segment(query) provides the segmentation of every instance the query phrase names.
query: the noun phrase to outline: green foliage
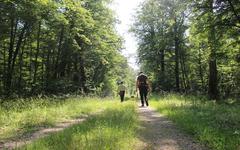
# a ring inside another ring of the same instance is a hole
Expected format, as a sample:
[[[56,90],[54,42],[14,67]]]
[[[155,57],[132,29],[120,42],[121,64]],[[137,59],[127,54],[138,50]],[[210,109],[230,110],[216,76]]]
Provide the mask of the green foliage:
[[[226,103],[220,105],[213,102],[209,102],[206,98],[193,96],[185,96],[179,95],[170,94],[163,96],[156,96],[152,98],[151,105],[155,108],[161,113],[166,115],[178,125],[183,128],[186,132],[190,133],[196,138],[200,141],[208,146],[213,149],[220,150],[235,150],[239,149],[240,143],[240,136],[239,132],[240,130],[239,121],[240,123],[239,111],[240,105]]]
[[[0,93],[10,97],[14,93],[18,95],[35,95],[40,93],[47,94],[67,93],[72,92],[79,91],[83,93],[95,92],[110,89],[110,93],[114,92],[111,88],[115,79],[120,78],[119,74],[114,72],[121,72],[125,75],[129,74],[124,69],[129,67],[125,58],[121,55],[120,50],[122,46],[122,41],[120,36],[116,33],[115,28],[116,20],[114,14],[109,7],[111,1],[105,0],[94,1],[90,0],[77,1],[73,0],[53,1],[49,0],[24,0],[22,1],[11,0],[0,2],[1,17],[0,21],[1,25],[0,32],[1,36],[0,41],[0,79]],[[112,79],[110,85],[108,79]],[[117,67],[122,65],[126,68]]]
[[[158,91],[165,90],[170,91],[174,90],[179,91],[209,94],[210,98],[219,99],[219,94],[221,98],[232,97],[239,97],[239,63],[238,59],[239,53],[239,17],[240,3],[235,0],[231,1],[217,0],[204,0],[200,1],[196,0],[192,1],[184,0],[145,0],[140,6],[137,12],[136,18],[132,30],[136,36],[139,44],[138,51],[138,56],[141,67],[150,76],[153,83],[153,90]]]
[[[175,80],[175,77],[179,78],[181,75],[181,86],[183,90],[187,88],[186,84],[187,80],[186,71],[185,58],[187,54],[186,49],[186,37],[185,33],[187,28],[186,27],[187,23],[185,19],[188,11],[188,5],[187,1],[182,0],[172,1],[163,0],[159,1],[155,0],[150,0],[144,2],[141,6],[137,12],[135,23],[132,28],[132,30],[135,34],[138,39],[139,46],[138,51],[139,62],[141,63],[142,67],[141,69],[148,73],[153,83],[153,88],[155,91],[166,90],[172,90],[177,89],[178,84]],[[175,68],[180,65],[182,69]],[[180,73],[176,74],[175,71],[176,69]]]
[[[236,23],[235,17],[231,18],[227,17],[234,14],[235,8],[239,9],[239,3],[227,1],[220,1],[213,2],[213,10],[210,10],[209,3],[208,1],[194,2],[195,7],[193,7],[193,15],[191,18],[192,25],[190,27],[190,41],[192,45],[192,52],[199,55],[194,55],[189,59],[199,61],[199,64],[193,64],[192,66],[199,70],[200,70],[200,64],[202,68],[201,74],[198,70],[199,77],[195,79],[195,84],[197,84],[196,81],[200,81],[203,90],[208,87],[207,82],[208,77],[206,73],[208,70],[207,66],[209,61],[213,59],[212,57],[213,55],[211,48],[214,48],[214,58],[217,62],[218,80],[219,84],[215,86],[217,86],[220,92],[223,97],[235,96],[239,89],[239,85],[233,84],[236,77],[233,72],[237,71],[235,67],[239,65],[234,57],[238,54],[239,46],[239,37],[234,33],[240,30],[234,26],[238,23]],[[212,37],[213,33],[211,32],[212,28],[214,30],[215,38]],[[225,22],[228,21],[233,23],[231,25]],[[235,4],[233,9],[231,8],[231,4]],[[213,45],[210,44],[214,41]]]

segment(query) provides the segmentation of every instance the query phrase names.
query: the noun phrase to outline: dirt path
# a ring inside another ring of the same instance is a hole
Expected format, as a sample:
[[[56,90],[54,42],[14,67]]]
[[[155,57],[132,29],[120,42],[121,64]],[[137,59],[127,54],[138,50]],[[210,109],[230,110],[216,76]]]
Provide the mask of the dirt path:
[[[102,112],[103,111],[98,111],[98,112],[87,115],[81,115],[81,117],[79,118],[68,120],[64,122],[58,123],[57,122],[56,126],[49,128],[41,128],[37,131],[33,133],[30,133],[26,134],[19,138],[13,139],[7,141],[1,142],[0,140],[0,150],[3,149],[7,149],[11,150],[23,146],[32,142],[35,140],[45,137],[49,135],[63,130],[77,124],[81,123],[86,120],[89,116],[96,115]]]
[[[145,108],[139,108],[139,113],[141,122],[141,126],[140,133],[141,138],[140,138],[144,145],[139,148],[141,150],[206,150],[208,149],[204,147],[198,143],[197,143],[189,136],[180,131],[174,124],[165,117],[161,115],[155,111],[153,109],[144,107]]]
[[[136,148],[138,150],[208,150],[202,146],[198,143],[197,143],[187,135],[182,133],[174,124],[165,117],[161,115],[152,109],[144,107],[145,108],[139,108],[139,114],[141,122],[140,135],[141,144],[137,145]],[[11,140],[0,143],[0,149],[11,149],[18,148],[33,141],[38,139],[63,130],[73,125],[78,124],[86,120],[90,116],[88,115],[84,116],[81,116],[81,118],[65,121],[67,122],[58,123],[55,127],[49,128],[43,128],[33,133],[27,134],[21,137],[14,140]],[[100,113],[101,111],[90,115],[95,115]]]

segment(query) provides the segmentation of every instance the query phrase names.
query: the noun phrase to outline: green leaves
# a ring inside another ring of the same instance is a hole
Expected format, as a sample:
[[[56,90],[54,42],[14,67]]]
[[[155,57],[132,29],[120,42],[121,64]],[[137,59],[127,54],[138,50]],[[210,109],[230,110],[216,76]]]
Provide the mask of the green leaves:
[[[139,60],[142,65],[142,69],[148,74],[152,74],[154,89],[164,88],[162,89],[166,90],[170,90],[174,85],[173,79],[175,74],[174,72],[175,58],[180,57],[176,52],[175,54],[175,49],[178,49],[180,54],[184,57],[185,53],[185,41],[186,23],[185,16],[187,12],[187,3],[182,3],[185,2],[180,0],[174,1],[169,1],[163,0],[159,1],[155,0],[150,0],[144,2],[137,12],[136,19],[132,29],[139,41],[139,46],[138,50]],[[184,65],[183,63],[180,65]]]
[[[235,94],[240,92],[239,87],[240,87],[237,75],[239,74],[239,70],[235,67],[240,65],[237,61],[239,50],[239,33],[239,27],[238,29],[239,22],[238,18],[239,14],[236,10],[239,10],[240,6],[236,1],[222,1],[224,0],[212,1],[206,0],[200,1],[178,0],[146,0],[138,9],[134,25],[131,30],[137,37],[139,46],[138,51],[138,57],[143,70],[152,76],[154,89],[155,88],[157,92],[160,89],[169,90],[173,90],[179,74],[180,85],[180,89],[184,91],[191,90],[196,92],[200,91],[204,93],[209,89],[215,89],[219,88],[222,96],[238,96]],[[214,77],[209,74],[216,75],[218,71],[219,75]],[[211,76],[211,85],[208,84]],[[237,80],[237,84],[231,84],[236,82],[233,80]],[[177,65],[179,61],[179,66]],[[212,65],[210,66],[210,61]]]
[[[128,73],[123,71],[126,68],[119,68],[118,66],[124,64],[127,68],[128,66],[124,58],[119,52],[122,46],[121,37],[116,33],[115,28],[116,19],[109,7],[110,0],[63,0],[59,1],[45,0],[24,0],[20,1],[12,0],[4,0],[0,6],[0,36],[1,34],[0,43],[0,59],[0,75],[1,79],[0,86],[0,94],[9,89],[21,95],[26,93],[33,94],[44,92],[49,93],[61,92],[66,93],[79,90],[80,91],[88,92],[88,89],[95,87],[100,91],[102,90],[100,86],[107,82],[108,78],[112,83],[105,87],[110,89],[112,85],[119,76],[115,72],[121,72]],[[15,69],[11,72],[11,68],[13,60]],[[27,30],[23,30],[23,24],[27,24]],[[77,83],[73,78],[77,79]],[[64,83],[59,85],[59,82]],[[9,44],[11,40],[11,47]]]

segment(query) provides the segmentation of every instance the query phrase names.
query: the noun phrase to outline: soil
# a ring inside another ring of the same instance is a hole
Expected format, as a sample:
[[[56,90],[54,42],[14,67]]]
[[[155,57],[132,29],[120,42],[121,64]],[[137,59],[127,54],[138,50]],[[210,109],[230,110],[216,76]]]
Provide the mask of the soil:
[[[139,130],[140,138],[141,142],[143,143],[141,147],[138,147],[138,150],[207,150],[207,148],[194,140],[191,136],[184,133],[172,122],[164,116],[160,114],[151,108],[147,107],[139,107],[139,113],[141,124],[141,126]]]

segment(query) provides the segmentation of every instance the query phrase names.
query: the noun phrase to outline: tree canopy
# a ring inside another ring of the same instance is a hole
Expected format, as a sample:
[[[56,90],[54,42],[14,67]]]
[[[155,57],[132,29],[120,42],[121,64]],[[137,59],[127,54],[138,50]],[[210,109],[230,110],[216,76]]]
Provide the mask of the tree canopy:
[[[117,21],[112,10],[109,8],[110,0],[51,0],[4,0],[0,2],[0,79],[0,91],[1,95],[34,95],[42,93],[47,94],[66,93],[78,91],[82,93],[105,93],[105,95],[111,95],[115,87],[116,81],[125,77],[131,74],[126,58],[121,53],[123,39],[116,33],[115,26]],[[131,79],[128,78],[126,82]]]
[[[141,64],[141,68],[151,76],[153,83],[154,90],[158,91],[162,90],[201,93],[207,93],[211,99],[219,99],[220,97],[239,96],[240,90],[240,72],[239,68],[240,63],[239,59],[240,51],[240,38],[239,34],[240,28],[240,12],[240,2],[236,0],[205,0],[201,1],[177,0],[145,0],[140,6],[137,12],[136,18],[131,30],[137,37],[139,46],[138,51],[139,63]]]
[[[6,96],[14,95],[27,96],[42,94],[51,94],[77,92],[83,94],[92,93],[99,94],[103,96],[112,95],[116,87],[116,81],[124,79],[128,85],[134,86],[134,73],[128,65],[127,60],[121,53],[123,45],[123,38],[117,34],[115,26],[118,21],[114,13],[110,8],[111,0],[5,0],[1,0],[0,6],[0,94]],[[139,7],[135,16],[135,21],[131,28],[138,40],[138,59],[142,70],[149,75],[153,83],[154,92],[165,91],[188,92],[208,94],[210,99],[218,99],[228,97],[238,97],[240,93],[240,13],[240,2],[236,0],[162,0],[145,0]]]

